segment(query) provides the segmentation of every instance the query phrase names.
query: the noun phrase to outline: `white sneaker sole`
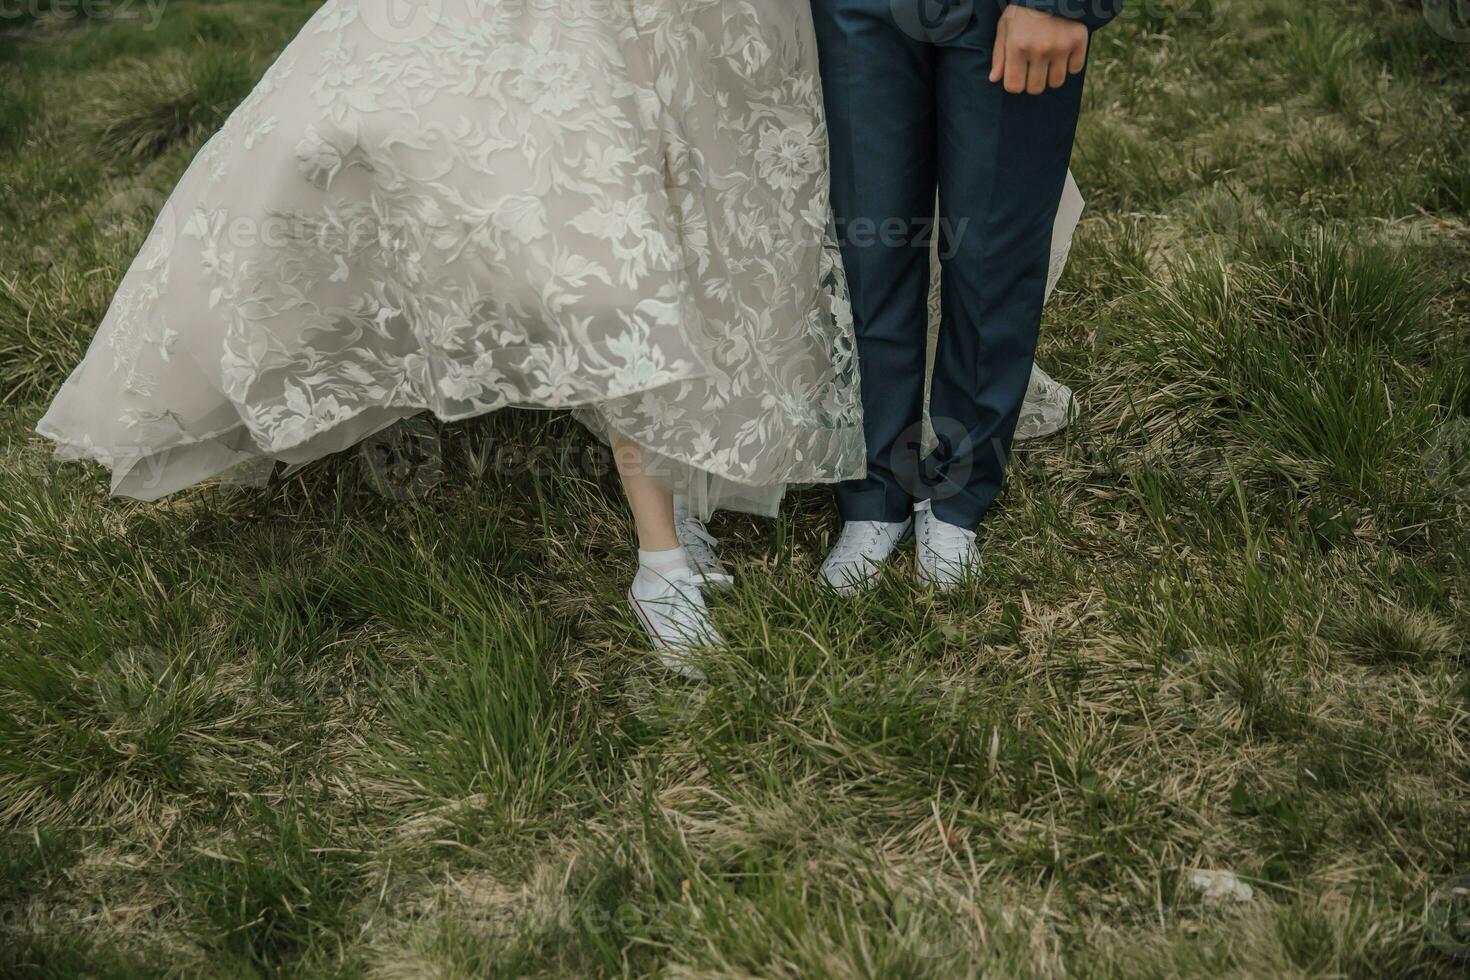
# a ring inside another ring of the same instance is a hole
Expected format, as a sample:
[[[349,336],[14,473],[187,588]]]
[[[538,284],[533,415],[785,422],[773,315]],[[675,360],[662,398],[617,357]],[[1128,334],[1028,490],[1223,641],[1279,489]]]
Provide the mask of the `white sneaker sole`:
[[[824,573],[822,579],[829,589],[839,595],[846,597],[851,597],[863,594],[871,590],[876,584],[881,574],[882,565],[878,565],[868,576],[858,579],[849,577],[840,584],[832,582]]]
[[[972,568],[956,579],[940,579],[932,577],[925,569],[922,563],[916,559],[915,564],[915,580],[921,586],[940,592],[948,592],[960,588],[975,577],[979,573],[979,568]]]

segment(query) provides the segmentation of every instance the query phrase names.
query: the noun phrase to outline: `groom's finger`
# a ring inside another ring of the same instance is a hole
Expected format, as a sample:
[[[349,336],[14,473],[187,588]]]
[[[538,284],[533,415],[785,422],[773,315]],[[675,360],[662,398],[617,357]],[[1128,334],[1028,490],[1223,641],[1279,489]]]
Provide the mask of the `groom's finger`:
[[[1089,43],[1082,43],[1073,49],[1068,64],[1068,69],[1069,73],[1075,75],[1080,73],[1085,66],[1087,58]]]
[[[1045,92],[1048,85],[1049,63],[1046,58],[1034,58],[1028,62],[1026,86],[1027,93],[1031,95],[1039,95]]]
[[[1006,63],[1006,47],[1007,25],[1003,18],[998,25],[996,40],[992,50],[992,67],[989,78],[990,82],[994,83],[1003,80]]]
[[[1013,94],[1020,94],[1025,92],[1027,84],[1028,64],[1026,55],[1018,50],[1006,51],[1004,73],[1004,87],[1007,92]]]
[[[1048,78],[1048,86],[1053,89],[1059,89],[1065,84],[1068,70],[1068,61],[1061,57],[1054,56],[1050,63]]]

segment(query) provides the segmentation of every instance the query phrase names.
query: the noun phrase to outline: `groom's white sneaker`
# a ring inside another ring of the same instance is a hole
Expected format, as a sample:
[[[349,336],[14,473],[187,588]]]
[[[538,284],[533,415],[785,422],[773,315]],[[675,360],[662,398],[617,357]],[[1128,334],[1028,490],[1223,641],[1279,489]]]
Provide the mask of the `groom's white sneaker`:
[[[930,584],[943,591],[957,587],[979,572],[980,558],[975,531],[945,522],[934,515],[929,501],[923,501],[916,505],[916,577],[921,583]]]
[[[838,540],[822,566],[821,575],[831,587],[844,594],[852,594],[869,588],[876,580],[884,564],[909,534],[913,524],[912,519],[901,522],[853,521],[845,522]]]
[[[649,636],[665,667],[690,679],[701,680],[705,677],[693,661],[696,651],[721,648],[726,644],[713,625],[700,590],[701,578],[692,568],[683,567],[656,575],[645,574],[646,569],[641,569],[629,591],[628,598],[636,617]]]

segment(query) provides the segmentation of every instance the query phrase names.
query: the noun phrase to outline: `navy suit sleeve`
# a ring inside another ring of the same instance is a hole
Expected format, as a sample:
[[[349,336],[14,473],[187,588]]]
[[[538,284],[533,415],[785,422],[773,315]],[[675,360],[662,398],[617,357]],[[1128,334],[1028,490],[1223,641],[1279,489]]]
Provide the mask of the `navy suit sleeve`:
[[[1082,22],[1092,29],[1100,28],[1114,19],[1122,11],[1124,0],[1008,0],[1008,2],[1045,13],[1053,14]]]

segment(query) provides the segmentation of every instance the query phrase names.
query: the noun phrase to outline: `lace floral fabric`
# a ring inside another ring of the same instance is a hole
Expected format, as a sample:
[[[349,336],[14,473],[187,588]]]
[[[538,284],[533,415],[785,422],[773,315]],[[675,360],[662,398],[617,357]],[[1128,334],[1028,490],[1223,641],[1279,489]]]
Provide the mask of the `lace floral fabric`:
[[[778,0],[442,0],[406,19],[386,0],[331,0],[320,9],[186,172],[129,272],[88,353],[38,427],[66,458],[92,458],[112,467],[115,492],[150,500],[256,459],[303,462],[346,447],[399,419],[427,409],[448,420],[510,407],[577,408],[600,431],[610,424],[663,457],[730,482],[765,487],[852,477],[864,465],[850,319],[829,227],[822,126],[812,30],[805,5]]]
[[[38,425],[64,459],[93,459],[112,469],[114,493],[152,500],[212,477],[321,458],[425,409],[449,421],[510,407],[571,408],[601,437],[611,428],[637,440],[704,504],[771,512],[786,484],[839,481],[861,474],[864,456],[851,319],[830,219],[815,44],[807,4],[760,0],[327,0],[186,171],[120,286],[87,354]]]

